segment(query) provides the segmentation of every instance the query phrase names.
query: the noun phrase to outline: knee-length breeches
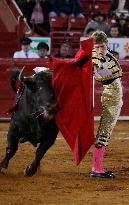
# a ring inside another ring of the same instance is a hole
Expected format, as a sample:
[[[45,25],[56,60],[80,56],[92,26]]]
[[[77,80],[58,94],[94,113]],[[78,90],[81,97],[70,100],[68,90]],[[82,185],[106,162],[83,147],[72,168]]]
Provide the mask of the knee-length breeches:
[[[117,79],[112,82],[112,83],[108,85],[104,85],[104,90],[101,97],[102,108],[102,112],[98,129],[95,141],[96,146],[100,147],[103,146],[107,146],[113,129],[116,123],[120,113],[122,105],[123,105],[122,96],[122,89],[121,80],[119,79]]]

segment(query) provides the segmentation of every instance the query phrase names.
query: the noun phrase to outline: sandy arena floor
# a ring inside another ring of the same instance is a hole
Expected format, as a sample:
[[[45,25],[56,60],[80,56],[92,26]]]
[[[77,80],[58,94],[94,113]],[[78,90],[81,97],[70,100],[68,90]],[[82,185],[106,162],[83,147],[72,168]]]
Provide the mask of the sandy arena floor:
[[[28,143],[23,144],[19,146],[19,150],[15,156],[10,162],[7,176],[0,174],[0,205],[128,205],[129,203],[129,122],[127,121],[125,122],[118,122],[118,123],[113,133],[112,138],[105,157],[105,167],[109,170],[113,170],[116,174],[116,178],[112,180],[93,179],[89,178],[89,175],[91,163],[91,151],[87,154],[81,164],[77,168],[73,161],[73,157],[71,152],[63,137],[59,135],[56,142],[53,146],[47,153],[42,161],[41,166],[41,171],[32,177],[24,177],[23,172],[25,166],[31,162],[35,153],[35,149]],[[8,123],[0,123],[0,137],[1,141],[0,146],[0,161],[4,155],[6,144],[6,136],[8,127]],[[97,122],[95,126],[97,128]]]

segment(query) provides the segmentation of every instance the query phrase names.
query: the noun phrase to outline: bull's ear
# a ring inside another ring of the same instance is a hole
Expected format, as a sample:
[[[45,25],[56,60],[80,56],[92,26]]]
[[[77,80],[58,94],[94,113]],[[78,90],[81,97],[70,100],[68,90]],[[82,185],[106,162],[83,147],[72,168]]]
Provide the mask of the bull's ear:
[[[36,83],[33,77],[34,76],[30,77],[24,77],[23,81],[26,86],[31,90],[34,91],[36,88]]]

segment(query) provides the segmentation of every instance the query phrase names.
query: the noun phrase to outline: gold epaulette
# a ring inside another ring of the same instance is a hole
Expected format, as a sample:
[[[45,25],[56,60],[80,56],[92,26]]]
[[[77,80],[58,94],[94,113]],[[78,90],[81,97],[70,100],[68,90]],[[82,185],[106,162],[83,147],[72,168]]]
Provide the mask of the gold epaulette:
[[[101,81],[102,82],[106,80],[110,80],[118,78],[122,76],[122,71],[120,66],[116,58],[109,52],[103,57],[97,54],[96,51],[93,50],[92,53],[92,61],[94,65],[98,66],[101,63],[99,62],[104,63],[106,63],[108,67],[109,70],[111,70],[111,74],[106,76],[102,76],[100,74],[98,78],[98,76],[95,76],[95,78],[97,81]],[[102,66],[99,70],[99,66],[98,69],[97,67],[98,73],[100,69],[104,69]]]

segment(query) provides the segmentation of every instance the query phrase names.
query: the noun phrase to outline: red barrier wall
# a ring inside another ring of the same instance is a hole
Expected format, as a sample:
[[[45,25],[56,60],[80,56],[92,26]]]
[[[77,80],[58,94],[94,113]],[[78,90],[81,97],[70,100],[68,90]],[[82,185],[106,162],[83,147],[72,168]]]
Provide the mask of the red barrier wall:
[[[34,72],[31,70],[37,66],[44,66],[49,67],[50,65],[50,61],[45,59],[20,59],[4,58],[0,58],[0,104],[0,119],[7,119],[11,116],[8,114],[7,115],[7,110],[12,107],[14,102],[15,94],[12,90],[11,86],[10,85],[10,75],[13,68],[17,67],[21,68],[24,66],[26,66],[25,73],[25,75],[30,75]],[[122,65],[123,75],[122,80],[124,96],[123,94],[123,100],[124,102],[121,113],[121,116],[129,116],[129,110],[128,112],[129,106],[129,61],[120,61],[121,67]],[[95,83],[95,105],[94,110],[95,116],[99,116],[101,112],[100,97],[101,95],[102,87],[100,83]]]

